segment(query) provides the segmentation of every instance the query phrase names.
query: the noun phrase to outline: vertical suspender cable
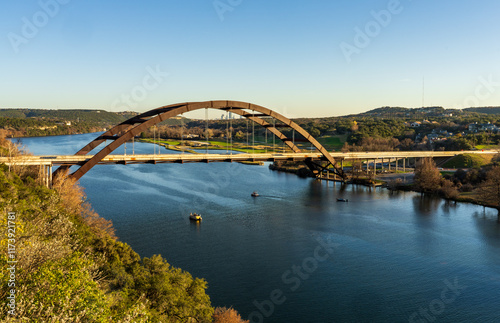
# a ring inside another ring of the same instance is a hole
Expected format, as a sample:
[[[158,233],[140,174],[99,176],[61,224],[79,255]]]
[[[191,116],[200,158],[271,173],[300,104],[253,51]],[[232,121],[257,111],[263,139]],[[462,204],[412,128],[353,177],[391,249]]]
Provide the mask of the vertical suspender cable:
[[[205,108],[205,113],[206,125],[205,129],[206,143],[206,154],[208,154],[209,138],[208,139],[209,134],[208,127],[208,108]]]
[[[229,154],[229,123],[228,116],[228,112],[226,109],[226,154]]]
[[[254,118],[255,120],[254,114],[255,116],[255,110],[252,110],[252,153],[255,153],[255,125]]]
[[[184,156],[184,114],[185,113],[181,114],[181,147],[182,153]]]
[[[265,153],[269,152],[268,151],[268,142],[267,135],[268,129],[269,128],[265,127]]]
[[[276,153],[275,148],[275,139],[276,135],[274,133],[273,136],[273,153]],[[273,117],[273,128],[275,128],[275,120]]]
[[[248,153],[249,139],[249,133],[248,118],[246,118],[246,140],[247,138],[246,143],[247,151]]]
[[[232,130],[233,132],[232,125],[232,115],[231,108],[229,114],[230,122],[229,120],[230,124],[230,152],[231,156],[233,154],[232,145],[233,145]]]

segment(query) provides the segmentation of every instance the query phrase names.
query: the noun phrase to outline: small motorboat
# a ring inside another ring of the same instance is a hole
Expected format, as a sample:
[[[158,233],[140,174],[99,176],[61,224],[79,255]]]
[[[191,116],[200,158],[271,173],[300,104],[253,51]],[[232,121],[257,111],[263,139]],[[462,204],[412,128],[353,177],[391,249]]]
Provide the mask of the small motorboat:
[[[256,191],[255,191],[250,195],[253,197],[259,197],[260,196],[258,192]]]
[[[337,202],[348,202],[348,199],[338,198],[337,197]]]
[[[200,214],[194,213],[190,213],[190,216],[189,217],[191,221],[195,221],[197,222],[202,220],[202,218]]]

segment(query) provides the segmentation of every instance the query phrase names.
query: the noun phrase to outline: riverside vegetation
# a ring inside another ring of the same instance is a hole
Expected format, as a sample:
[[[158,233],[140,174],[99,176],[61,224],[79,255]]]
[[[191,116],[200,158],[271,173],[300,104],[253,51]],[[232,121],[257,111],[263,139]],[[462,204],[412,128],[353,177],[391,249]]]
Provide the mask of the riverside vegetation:
[[[111,222],[99,217],[85,200],[83,189],[68,178],[56,180],[51,190],[41,184],[37,168],[0,165],[0,206],[3,212],[1,220],[2,236],[1,244],[4,251],[0,255],[0,298],[3,303],[0,320],[9,322],[245,322],[233,308],[213,308],[206,292],[207,284],[205,280],[193,277],[187,272],[169,265],[167,261],[158,255],[142,259],[131,247],[117,239]],[[15,286],[8,287],[9,277],[7,251],[7,212],[16,212],[16,259]],[[0,138],[0,154],[4,156],[21,153],[13,143]],[[15,289],[16,302],[15,315],[8,313],[7,297]]]
[[[498,220],[500,223],[500,154],[496,154],[492,159],[491,163],[480,167],[476,167],[468,169],[460,169],[455,172],[442,174],[436,166],[435,162],[430,158],[423,158],[416,164],[413,188],[418,191],[429,194],[438,195],[444,198],[457,201],[470,202],[494,208],[498,210]]]

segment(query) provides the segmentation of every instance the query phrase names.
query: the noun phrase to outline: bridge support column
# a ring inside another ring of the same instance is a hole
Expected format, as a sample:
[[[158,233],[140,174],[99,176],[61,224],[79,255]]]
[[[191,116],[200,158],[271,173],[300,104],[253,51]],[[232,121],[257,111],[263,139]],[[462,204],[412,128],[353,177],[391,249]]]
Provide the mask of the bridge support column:
[[[43,185],[46,185],[45,180],[45,165],[40,165],[39,172],[39,177]]]
[[[47,165],[42,164],[41,166],[40,164],[40,174],[39,172],[40,179],[42,184],[47,187],[50,188],[52,187],[52,166],[51,164]]]
[[[50,165],[48,165],[48,174],[47,179],[48,181],[47,186],[48,188],[52,188],[53,177],[52,172],[52,164]]]
[[[406,158],[403,158],[403,172],[406,172]]]

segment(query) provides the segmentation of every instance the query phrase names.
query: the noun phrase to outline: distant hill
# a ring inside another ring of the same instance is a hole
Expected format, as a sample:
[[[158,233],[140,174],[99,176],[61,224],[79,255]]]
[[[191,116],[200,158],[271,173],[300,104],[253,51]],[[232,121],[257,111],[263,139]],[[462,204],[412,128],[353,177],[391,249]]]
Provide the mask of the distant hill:
[[[455,116],[457,115],[468,116],[476,114],[500,115],[500,107],[473,107],[461,109],[448,109],[441,107],[408,108],[400,107],[381,107],[354,115],[349,115],[349,117],[358,116],[388,118],[400,118],[431,117],[447,116],[451,114]]]
[[[129,111],[123,112],[110,112],[102,110],[92,110],[70,109],[59,110],[37,109],[27,109],[0,109],[0,132],[3,136],[12,137],[62,135],[104,131],[129,119],[139,114],[138,113]],[[189,124],[190,119],[182,117],[175,117],[164,121],[160,124],[165,125],[179,126]]]
[[[476,113],[493,115],[500,114],[500,107],[473,107],[461,109],[446,109],[442,107],[407,108],[401,107],[381,107],[358,114],[355,116],[364,116],[388,118],[408,118],[430,116],[445,116],[450,114],[457,115],[470,115]]]
[[[121,122],[137,114],[134,112],[120,112],[122,113],[109,112],[102,110],[82,110],[78,109],[66,110],[56,110],[34,109],[0,109],[0,117],[19,118],[33,118],[54,120],[77,121],[95,123],[110,123],[112,124]]]
[[[454,109],[446,109],[442,107],[431,107],[415,108],[393,107],[382,107],[358,114],[356,116],[378,117],[387,118],[408,118],[428,116],[443,116],[449,114],[461,114],[464,112],[462,110]]]
[[[70,121],[73,123],[85,123],[93,125],[109,126],[118,124],[139,114],[139,113],[131,111],[121,112],[110,112],[103,110],[64,109],[60,110],[38,109],[0,109],[0,118],[33,119],[44,121],[53,121],[57,122],[66,121]],[[188,123],[190,119],[183,117],[176,117],[164,121],[160,124],[174,125],[174,126]]]
[[[500,107],[478,107],[474,108],[469,108],[463,109],[466,111],[481,113],[488,114],[500,114]]]

